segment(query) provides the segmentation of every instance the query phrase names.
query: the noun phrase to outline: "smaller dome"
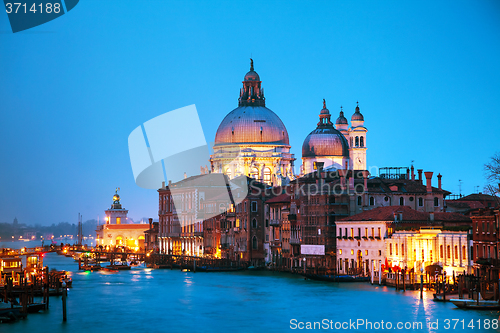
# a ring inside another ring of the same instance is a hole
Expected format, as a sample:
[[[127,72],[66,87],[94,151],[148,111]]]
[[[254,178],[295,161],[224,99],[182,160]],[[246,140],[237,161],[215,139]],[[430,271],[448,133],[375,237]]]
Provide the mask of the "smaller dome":
[[[245,81],[260,81],[260,77],[259,76],[254,70],[251,70],[245,75],[244,80]]]
[[[363,116],[360,112],[359,106],[357,104],[355,111],[355,112],[351,118],[351,121],[364,121],[364,117]]]
[[[116,202],[120,200],[120,196],[117,194],[116,193],[113,197],[113,201]]]
[[[340,114],[336,121],[336,124],[339,125],[343,125],[343,124],[347,125],[348,123],[348,122],[344,115],[344,112],[342,110],[342,106],[341,109]]]
[[[320,114],[325,114],[329,115],[330,114],[328,109],[326,107],[326,101],[327,100],[323,99],[323,108],[320,112]]]

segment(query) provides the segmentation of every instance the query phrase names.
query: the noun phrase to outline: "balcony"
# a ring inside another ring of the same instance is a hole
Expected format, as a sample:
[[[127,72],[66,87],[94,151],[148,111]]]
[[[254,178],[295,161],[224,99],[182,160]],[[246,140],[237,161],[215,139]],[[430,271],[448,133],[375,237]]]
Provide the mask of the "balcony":
[[[270,241],[270,246],[273,247],[281,247],[281,241],[279,240],[272,240],[274,241]]]
[[[280,226],[280,220],[276,219],[271,219],[269,223],[271,227],[272,226]]]
[[[193,232],[194,236],[203,237],[203,232],[194,232],[194,234]]]
[[[301,242],[300,239],[296,238],[290,238],[290,244],[294,245],[298,245],[302,243]]]

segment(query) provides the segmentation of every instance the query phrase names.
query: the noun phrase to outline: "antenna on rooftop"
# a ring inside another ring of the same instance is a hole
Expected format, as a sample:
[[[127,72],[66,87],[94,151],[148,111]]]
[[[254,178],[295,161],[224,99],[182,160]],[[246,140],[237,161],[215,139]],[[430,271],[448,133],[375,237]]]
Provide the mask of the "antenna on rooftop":
[[[459,195],[460,199],[462,196],[461,192],[462,186],[462,181],[463,180],[459,179]]]

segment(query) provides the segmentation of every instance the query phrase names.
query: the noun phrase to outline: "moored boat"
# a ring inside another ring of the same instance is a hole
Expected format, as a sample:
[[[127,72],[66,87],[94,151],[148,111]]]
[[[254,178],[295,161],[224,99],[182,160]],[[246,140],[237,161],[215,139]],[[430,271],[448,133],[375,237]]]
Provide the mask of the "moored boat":
[[[482,310],[493,310],[500,309],[500,305],[498,301],[490,300],[485,300],[481,299],[477,300],[469,299],[450,299],[450,303],[451,302],[456,306],[464,309],[466,308]]]

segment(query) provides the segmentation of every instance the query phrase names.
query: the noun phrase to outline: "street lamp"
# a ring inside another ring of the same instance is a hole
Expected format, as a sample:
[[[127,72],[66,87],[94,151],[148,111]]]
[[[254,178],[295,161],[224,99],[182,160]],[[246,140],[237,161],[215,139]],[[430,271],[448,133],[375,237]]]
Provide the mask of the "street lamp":
[[[420,271],[421,271],[420,280],[420,285],[421,283],[420,289],[421,293],[420,294],[420,298],[423,299],[423,266]]]
[[[306,259],[304,256],[303,260],[304,264],[304,274],[306,274]]]

